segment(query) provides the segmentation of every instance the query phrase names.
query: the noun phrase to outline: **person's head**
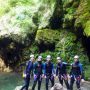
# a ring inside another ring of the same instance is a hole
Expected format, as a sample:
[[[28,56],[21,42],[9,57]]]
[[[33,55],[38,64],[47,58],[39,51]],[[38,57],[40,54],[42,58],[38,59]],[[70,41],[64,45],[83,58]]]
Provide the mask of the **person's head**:
[[[40,62],[42,61],[42,56],[38,56],[38,57],[37,61]]]
[[[51,56],[49,55],[48,54],[46,58],[47,62],[50,62],[51,60]]]
[[[34,59],[34,55],[32,53],[30,56],[30,59],[33,63]]]
[[[80,56],[76,55],[74,57],[74,62],[78,62],[79,61],[79,57]]]
[[[58,63],[61,63],[62,62],[61,57],[57,57]]]

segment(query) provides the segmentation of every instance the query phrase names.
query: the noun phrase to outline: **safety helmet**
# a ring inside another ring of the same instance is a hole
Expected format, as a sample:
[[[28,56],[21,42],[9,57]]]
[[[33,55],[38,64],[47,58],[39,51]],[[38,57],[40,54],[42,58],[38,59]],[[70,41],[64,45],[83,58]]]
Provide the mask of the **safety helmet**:
[[[42,60],[42,56],[38,56],[38,61],[41,61]]]
[[[61,60],[61,57],[57,57],[57,60]]]
[[[42,59],[42,56],[38,56],[38,59]]]
[[[74,59],[79,59],[79,57],[80,56],[76,55],[75,54]]]
[[[49,60],[51,59],[51,55],[47,55],[46,59]]]
[[[34,55],[32,54],[31,53],[30,58],[34,58]]]

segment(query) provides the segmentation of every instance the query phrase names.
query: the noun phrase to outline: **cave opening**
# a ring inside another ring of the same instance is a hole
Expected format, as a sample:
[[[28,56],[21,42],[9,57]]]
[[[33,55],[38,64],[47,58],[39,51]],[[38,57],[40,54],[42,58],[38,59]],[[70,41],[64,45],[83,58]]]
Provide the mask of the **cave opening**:
[[[76,34],[77,36],[77,41],[80,40],[82,40],[82,44],[85,49],[86,52],[89,59],[89,63],[90,61],[90,37],[87,37],[83,35],[83,31],[84,32],[82,27],[79,27],[77,30]]]
[[[24,47],[22,45],[18,43],[7,37],[0,40],[0,55],[4,62],[7,68],[8,66],[11,67],[13,70],[14,68],[20,60],[20,55],[21,49]]]
[[[86,48],[87,55],[89,59],[89,63],[90,61],[90,37],[88,37],[84,36],[82,39],[84,47]]]
[[[62,23],[61,18],[57,17],[51,17],[50,22],[49,20],[50,24],[50,28],[55,29],[59,29],[61,27]]]
[[[38,45],[39,49],[39,53],[46,52],[44,51],[49,51],[53,52],[55,49],[55,43],[51,43],[47,45],[42,42]]]

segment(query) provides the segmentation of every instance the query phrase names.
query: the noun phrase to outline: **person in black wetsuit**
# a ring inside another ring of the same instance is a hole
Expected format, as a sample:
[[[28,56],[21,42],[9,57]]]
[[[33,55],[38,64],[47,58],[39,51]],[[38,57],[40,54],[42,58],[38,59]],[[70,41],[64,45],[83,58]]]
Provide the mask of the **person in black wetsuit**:
[[[75,55],[74,58],[74,63],[71,64],[72,68],[71,67],[70,78],[71,76],[70,83],[70,90],[73,90],[73,86],[75,80],[76,82],[76,83],[78,90],[81,90],[80,85],[82,74],[82,65],[79,60],[79,56],[77,55]]]
[[[60,57],[57,57],[58,62],[56,68],[56,76],[58,76],[60,84],[63,86],[63,79],[66,85],[67,89],[68,90],[70,89],[68,81],[67,71],[66,68],[68,64],[64,62],[63,63]]]
[[[44,74],[46,79],[46,90],[48,90],[48,88],[49,80],[50,80],[52,85],[51,85],[53,88],[54,84],[54,78],[55,74],[54,65],[51,61],[51,56],[49,55],[48,54],[46,60],[47,60],[44,66],[44,70],[45,70]]]
[[[41,86],[42,79],[44,76],[44,64],[42,62],[42,56],[38,56],[38,58],[37,62],[34,63],[34,82],[32,88],[32,90],[35,90],[35,88],[38,81],[38,90],[40,90]]]
[[[19,90],[28,90],[30,81],[30,75],[32,70],[33,72],[33,67],[34,55],[30,55],[30,59],[26,64],[26,68],[24,72],[24,79],[25,83],[21,89]]]

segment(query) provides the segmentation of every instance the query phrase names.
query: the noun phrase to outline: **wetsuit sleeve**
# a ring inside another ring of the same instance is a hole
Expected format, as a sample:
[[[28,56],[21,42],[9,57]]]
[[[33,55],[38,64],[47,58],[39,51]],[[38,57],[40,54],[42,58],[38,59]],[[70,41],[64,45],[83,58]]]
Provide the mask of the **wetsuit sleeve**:
[[[34,68],[32,67],[35,65],[32,65],[31,73],[32,77],[34,73],[33,72]]]
[[[72,65],[74,64],[70,64],[71,66],[70,75],[72,75]]]
[[[54,64],[52,64],[52,71],[54,75],[55,73],[55,71]]]
[[[56,67],[56,77],[58,74],[58,64]]]
[[[44,75],[46,75],[46,63],[44,63]]]
[[[80,75],[82,75],[83,71],[83,69],[82,64],[78,65],[80,66]]]
[[[34,63],[33,66],[33,74],[37,74],[35,72],[36,63]]]
[[[43,75],[45,71],[44,70],[44,62],[42,65],[42,73]]]
[[[71,66],[71,64],[64,62],[62,63],[65,64],[67,66]]]
[[[30,61],[26,62],[26,66],[25,73],[28,74],[29,72],[28,67],[29,69],[29,62]]]

